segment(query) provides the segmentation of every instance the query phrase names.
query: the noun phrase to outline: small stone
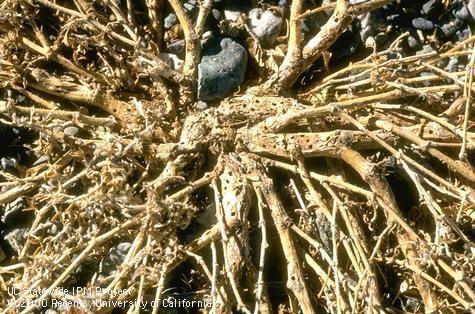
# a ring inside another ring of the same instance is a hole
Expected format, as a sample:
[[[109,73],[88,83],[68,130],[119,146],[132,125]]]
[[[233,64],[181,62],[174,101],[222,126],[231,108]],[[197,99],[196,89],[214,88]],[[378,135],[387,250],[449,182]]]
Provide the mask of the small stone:
[[[457,31],[455,35],[457,36],[458,41],[463,41],[469,37],[470,36],[470,32],[468,28],[466,29],[465,29],[461,31]]]
[[[383,16],[380,10],[374,10],[362,16],[361,21],[361,26],[360,35],[363,41],[366,41],[367,37],[374,36],[379,32],[384,29],[387,25],[387,21]]]
[[[410,36],[407,37],[407,43],[410,48],[415,49],[419,48],[419,42],[415,37],[410,35]]]
[[[288,7],[288,1],[286,0],[279,0],[278,2],[278,6],[283,9],[286,10]]]
[[[164,23],[164,27],[165,29],[169,29],[173,27],[177,22],[177,17],[174,13],[170,13],[166,18],[165,16]]]
[[[443,39],[448,38],[452,36],[456,33],[457,29],[457,27],[451,22],[447,23],[442,25],[443,26],[437,27],[437,37]]]
[[[239,85],[243,83],[247,65],[248,58],[246,50],[238,43],[229,38],[212,38],[204,45],[202,50],[203,56],[198,68],[198,99],[205,101],[217,99],[221,99],[228,96],[236,90]]]
[[[433,75],[432,73],[428,72],[422,72],[421,74],[420,72],[420,77],[429,77]],[[427,87],[431,85],[431,82],[427,80],[425,80],[424,82],[423,80],[423,85]]]
[[[206,42],[207,41],[214,37],[213,32],[211,31],[207,31],[203,33],[202,38],[202,44],[203,46]]]
[[[168,49],[170,53],[177,55],[179,58],[183,59],[185,55],[185,42],[183,39],[179,39],[172,42],[168,45]]]
[[[17,102],[15,103],[22,103],[26,98],[22,95],[18,95],[15,101]]]
[[[67,126],[63,131],[65,135],[73,137],[77,135],[79,132],[79,128],[75,126]]]
[[[187,11],[191,11],[195,9],[197,4],[197,1],[195,0],[190,0],[184,3],[183,4],[184,9]]]
[[[412,25],[416,28],[425,31],[429,31],[433,29],[434,28],[434,24],[431,21],[421,17],[420,18],[416,18],[412,20]]]
[[[203,101],[198,101],[196,105],[196,108],[201,111],[206,110],[208,107],[207,103]]]
[[[458,68],[459,61],[457,57],[451,57],[449,60],[448,64],[447,64],[446,68],[448,72],[455,72],[459,69]]]
[[[220,20],[221,16],[221,12],[220,11],[216,9],[212,9],[212,14],[215,20]]]
[[[427,16],[435,16],[442,7],[441,8],[441,4],[440,0],[431,0],[424,3],[424,5],[422,7],[422,13]]]
[[[419,299],[418,301],[417,299],[410,297],[406,297],[404,304],[404,310],[409,312],[413,313],[417,311],[420,305]]]
[[[224,10],[224,14],[225,20],[227,20],[233,22],[237,22],[241,15],[241,13],[240,11],[232,10]]]
[[[5,239],[14,251],[19,255],[21,252],[23,248],[27,235],[29,231],[29,228],[21,227],[20,228],[14,229],[9,232],[5,237]]]
[[[184,61],[178,58],[178,56],[174,54],[166,53],[160,53],[160,59],[161,59],[171,68],[176,71],[181,71],[183,67],[184,63]]]
[[[258,37],[260,42],[262,46],[267,47],[271,46],[275,41],[279,35],[282,23],[282,17],[279,16],[270,11],[264,11],[259,8],[255,8],[250,11],[248,17],[249,17],[248,24],[252,32]]]
[[[434,52],[435,50],[429,45],[424,45],[421,50],[417,51],[416,54],[417,55],[425,54]]]
[[[17,163],[15,159],[11,158],[2,157],[0,160],[0,164],[2,168],[6,171],[15,171],[16,169],[16,165]]]
[[[99,267],[99,272],[104,275],[108,275],[117,269],[117,267],[121,265],[125,259],[128,252],[132,244],[128,242],[122,242],[115,246],[109,249],[109,250],[105,257],[101,261]]]
[[[49,157],[45,155],[43,155],[39,157],[33,164],[33,166],[35,166],[45,163],[49,161]]]
[[[457,7],[452,10],[452,14],[458,19],[464,21],[466,21],[470,19],[470,13],[465,3],[461,2]]]
[[[471,21],[474,21],[475,19],[475,0],[469,0],[469,2],[467,4],[467,8],[471,16]]]

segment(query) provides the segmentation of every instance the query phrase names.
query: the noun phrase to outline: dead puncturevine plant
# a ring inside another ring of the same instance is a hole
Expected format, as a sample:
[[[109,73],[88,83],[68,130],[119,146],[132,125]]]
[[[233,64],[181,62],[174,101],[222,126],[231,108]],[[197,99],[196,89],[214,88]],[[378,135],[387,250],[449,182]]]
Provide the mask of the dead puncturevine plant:
[[[202,39],[214,1],[201,0],[194,18],[178,0],[106,1],[3,0],[0,6],[0,123],[6,128],[16,128],[31,134],[31,141],[23,145],[33,154],[44,157],[42,162],[15,165],[15,172],[1,171],[1,200],[3,216],[19,202],[25,206],[19,212],[25,237],[0,265],[0,301],[5,313],[39,311],[43,305],[53,308],[52,299],[80,303],[69,312],[112,312],[111,301],[136,301],[123,310],[138,314],[140,301],[151,303],[187,291],[187,299],[208,299],[212,307],[202,310],[217,313],[292,313],[427,312],[458,313],[474,311],[475,194],[473,102],[474,36],[458,43],[441,45],[440,51],[403,57],[401,43],[408,34],[402,34],[388,47],[297,89],[294,85],[321,57],[327,67],[330,47],[357,17],[388,4],[390,0],[372,0],[355,3],[342,0],[304,11],[304,0],[292,0],[288,13],[280,12],[288,20],[288,32],[274,48],[262,48],[241,15],[236,27],[247,34],[248,51],[258,76],[245,82],[238,92],[203,109],[197,109],[196,84]],[[162,16],[166,7],[175,13],[179,23],[175,30],[185,41],[184,67],[175,70],[159,56],[167,35]],[[326,23],[313,34],[304,36],[301,19],[324,11],[329,14]],[[447,73],[439,64],[456,55],[464,62],[465,71]],[[72,293],[72,287],[90,289],[98,293]],[[155,313],[165,310],[157,302],[147,309]],[[109,256],[118,249],[124,252],[118,262]]]

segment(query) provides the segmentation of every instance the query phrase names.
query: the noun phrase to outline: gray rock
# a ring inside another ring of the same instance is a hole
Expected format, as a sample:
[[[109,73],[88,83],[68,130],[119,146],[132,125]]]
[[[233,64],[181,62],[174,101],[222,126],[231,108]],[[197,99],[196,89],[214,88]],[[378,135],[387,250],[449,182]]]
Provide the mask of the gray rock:
[[[121,265],[125,259],[129,250],[132,244],[128,242],[123,242],[111,248],[106,255],[101,261],[99,267],[99,272],[103,275],[108,275],[115,271],[117,267]]]
[[[422,7],[422,12],[423,14],[428,16],[432,16],[437,13],[441,6],[441,4],[440,0],[431,0],[424,3],[424,5]]]
[[[169,44],[168,47],[169,52],[178,56],[179,58],[184,59],[185,53],[185,41],[182,39],[178,40],[176,40]]]
[[[221,99],[228,96],[236,90],[239,85],[243,83],[247,65],[248,58],[246,50],[239,44],[229,38],[214,38],[207,41],[202,50],[202,59],[198,67],[198,99],[205,101],[217,99]]]
[[[447,64],[446,68],[448,72],[455,72],[459,69],[458,68],[459,61],[457,57],[451,57],[449,60],[448,64]]]
[[[33,166],[35,166],[45,163],[49,161],[49,157],[45,155],[43,155],[39,157],[33,164]]]
[[[433,75],[432,73],[428,72],[421,72],[420,75],[420,77],[429,77]],[[423,85],[425,85],[427,87],[431,85],[431,82],[427,80],[425,80],[424,82],[423,80]]]
[[[220,11],[216,9],[212,9],[212,13],[213,17],[217,20],[220,20],[221,16],[221,12]]]
[[[248,24],[251,30],[259,39],[262,46],[267,47],[271,46],[277,38],[280,32],[283,19],[279,16],[270,11],[264,11],[259,8],[254,8],[249,12],[248,19],[249,17]]]
[[[48,235],[52,235],[53,236],[58,234],[62,228],[62,227],[61,223],[57,222],[50,226],[47,231]]]
[[[411,35],[407,37],[407,43],[409,47],[413,49],[417,49],[419,46],[419,41],[413,36]]]
[[[417,51],[416,54],[417,55],[425,54],[427,53],[431,53],[435,51],[431,46],[427,44],[428,45],[424,45],[421,50]]]
[[[288,4],[287,0],[279,0],[278,2],[278,6],[284,10],[284,11],[288,9]]]
[[[469,2],[467,4],[467,8],[471,16],[471,21],[474,21],[475,19],[475,0],[469,0]]]
[[[371,36],[374,36],[388,25],[388,23],[381,13],[381,10],[375,10],[361,16],[360,20],[361,26],[360,35],[363,41],[364,41]]]
[[[412,20],[412,25],[416,28],[425,31],[429,31],[433,29],[434,28],[434,24],[431,21],[421,17],[420,17]]]
[[[202,38],[201,45],[204,46],[208,40],[212,39],[213,37],[214,39],[214,35],[212,31],[207,31],[203,33]]]
[[[465,3],[462,2],[459,7],[455,8],[452,12],[455,17],[460,20],[464,21],[469,20],[470,16],[470,13]]]
[[[465,29],[461,31],[460,30],[456,32],[457,39],[460,41],[464,41],[466,39],[470,36],[470,32],[468,28]]]
[[[8,171],[15,171],[16,169],[16,165],[17,163],[15,159],[11,158],[2,157],[0,160],[0,164],[3,170]]]
[[[166,18],[165,16],[164,23],[164,27],[165,29],[169,29],[174,26],[177,22],[177,17],[174,13],[170,13]]]
[[[70,136],[72,137],[77,135],[79,132],[79,128],[75,126],[67,126],[63,131],[65,135]]]
[[[457,27],[451,22],[444,24],[436,29],[439,31],[437,33],[439,38],[445,39],[443,38],[448,38],[454,35],[457,30]]]
[[[241,12],[240,11],[225,9],[224,12],[224,16],[225,20],[227,20],[233,22],[237,22],[240,16],[241,16]]]
[[[183,6],[186,11],[191,11],[195,9],[197,5],[197,1],[195,0],[188,0],[187,2],[183,3]]]
[[[410,297],[406,297],[404,301],[403,308],[406,311],[411,312],[413,313],[417,311],[417,310],[420,306],[420,302],[418,299]]]
[[[29,232],[29,228],[23,227],[19,227],[21,228],[14,229],[10,231],[10,232],[6,234],[5,239],[12,248],[16,251],[18,255],[20,254],[24,246],[28,232]]]
[[[208,107],[207,103],[203,101],[198,101],[196,105],[196,108],[201,111],[206,110]]]
[[[183,67],[184,63],[185,62],[180,59],[179,59],[177,55],[168,53],[160,53],[160,58],[171,68],[176,71],[182,72],[181,71]]]

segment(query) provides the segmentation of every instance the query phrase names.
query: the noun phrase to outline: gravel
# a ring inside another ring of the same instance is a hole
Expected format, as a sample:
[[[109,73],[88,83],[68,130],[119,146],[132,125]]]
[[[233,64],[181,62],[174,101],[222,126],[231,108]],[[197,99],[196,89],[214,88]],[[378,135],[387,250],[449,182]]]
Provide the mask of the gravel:
[[[108,275],[117,269],[117,267],[121,265],[125,258],[132,244],[128,242],[122,242],[110,248],[108,252],[105,256],[101,261],[99,267],[99,272],[103,275]]]
[[[168,53],[160,53],[160,58],[169,66],[174,70],[177,71],[181,72],[184,64],[184,61],[180,59],[177,55]]]
[[[467,8],[470,14],[470,21],[473,22],[475,21],[475,0],[469,0],[469,2],[467,4]]]
[[[183,39],[179,39],[172,42],[168,45],[168,51],[173,54],[177,55],[180,59],[184,59],[185,55],[185,42]]]
[[[77,135],[79,132],[79,128],[75,126],[67,126],[63,131],[65,135],[70,136],[72,137]]]
[[[452,13],[457,19],[465,21],[470,19],[470,13],[465,3],[462,2],[457,4],[459,5],[455,7],[452,11]]]
[[[420,43],[419,42],[414,36],[411,35],[407,37],[407,42],[408,46],[412,49],[416,49],[420,47]]]
[[[427,16],[435,17],[442,7],[441,4],[440,0],[431,0],[424,3],[424,5],[422,7],[422,13]]]
[[[203,48],[203,54],[202,59],[198,67],[198,99],[206,101],[225,98],[234,92],[244,81],[248,58],[246,50],[240,44],[229,38],[212,38],[206,42]]]
[[[45,163],[49,161],[49,157],[45,155],[41,155],[33,164],[33,166],[35,166]]]
[[[431,21],[421,17],[420,17],[412,20],[412,25],[417,29],[425,31],[430,31],[434,29],[434,25]]]
[[[12,172],[16,171],[16,167],[17,163],[15,159],[13,158],[9,158],[4,157],[0,158],[0,165],[2,169],[9,172]]]
[[[165,29],[169,29],[173,27],[177,22],[177,16],[175,14],[171,13],[166,17],[165,16],[164,23],[164,27]]]
[[[196,105],[196,108],[201,111],[206,110],[208,107],[207,103],[203,101],[198,101]]]
[[[19,256],[24,246],[29,229],[28,227],[20,227],[10,231],[5,235],[5,239],[13,250],[14,250]]]
[[[255,8],[250,11],[248,15],[248,24],[251,30],[256,36],[260,42],[263,47],[270,47],[274,43],[278,36],[280,32],[282,24],[283,19],[279,16],[268,10],[264,11],[259,8]]]
[[[449,60],[448,65],[447,63],[446,70],[449,72],[456,72],[458,69],[458,65],[459,61],[457,57],[451,57]]]

